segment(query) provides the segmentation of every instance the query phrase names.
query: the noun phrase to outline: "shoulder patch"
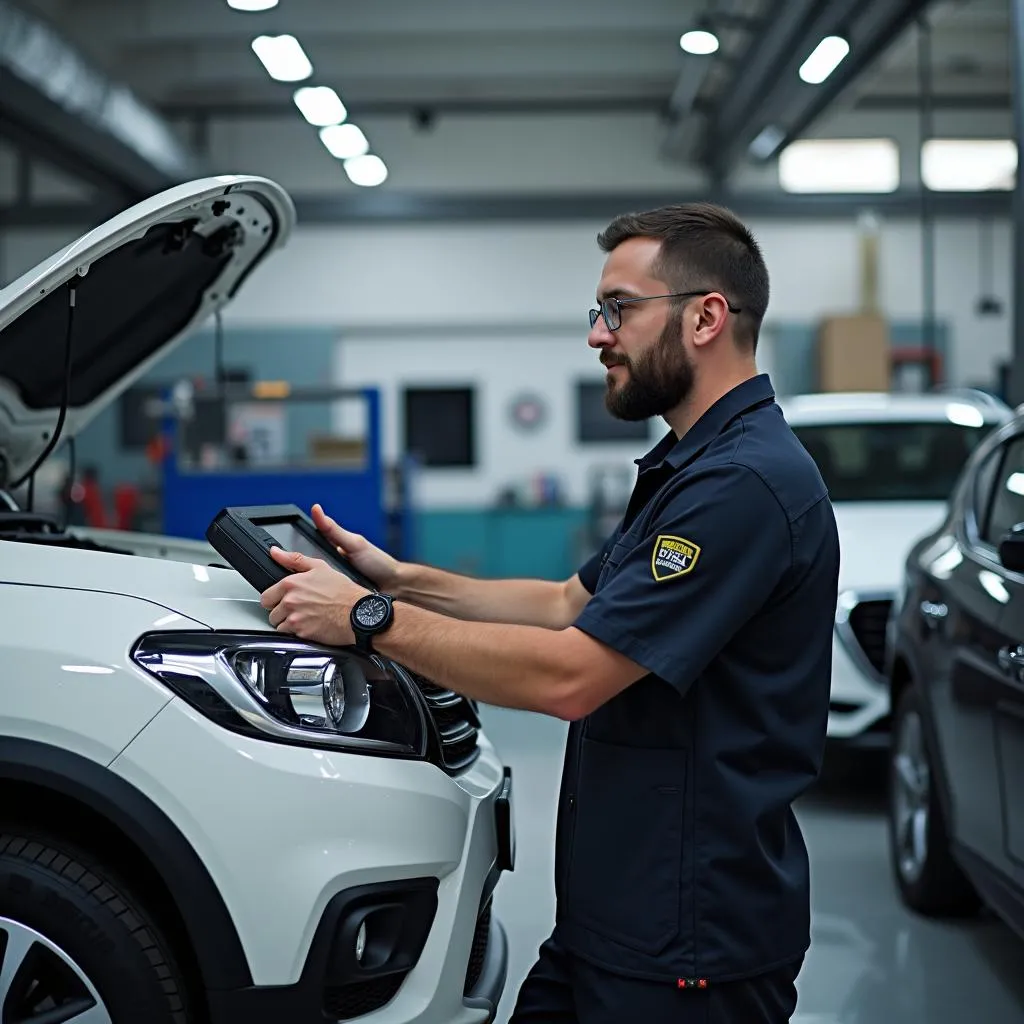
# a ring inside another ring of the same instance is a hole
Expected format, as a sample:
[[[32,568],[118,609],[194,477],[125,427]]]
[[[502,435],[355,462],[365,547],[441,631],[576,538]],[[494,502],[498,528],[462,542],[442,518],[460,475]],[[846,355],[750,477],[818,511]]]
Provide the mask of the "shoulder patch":
[[[655,541],[652,557],[652,573],[655,581],[662,582],[688,573],[694,568],[701,550],[699,546],[684,538],[667,535],[659,535]]]

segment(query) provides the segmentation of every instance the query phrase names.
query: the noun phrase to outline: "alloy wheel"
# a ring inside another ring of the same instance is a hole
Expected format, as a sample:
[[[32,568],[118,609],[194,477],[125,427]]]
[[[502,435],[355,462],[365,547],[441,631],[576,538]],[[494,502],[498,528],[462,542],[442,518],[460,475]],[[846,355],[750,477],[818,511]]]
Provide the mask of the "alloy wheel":
[[[21,923],[0,917],[0,1024],[112,1024],[112,1019],[96,989],[84,972],[69,955],[41,934]]]
[[[894,749],[893,762],[893,815],[898,868],[902,878],[909,884],[915,884],[923,874],[927,858],[927,841],[929,818],[930,780],[921,716],[917,711],[909,711],[902,718]]]

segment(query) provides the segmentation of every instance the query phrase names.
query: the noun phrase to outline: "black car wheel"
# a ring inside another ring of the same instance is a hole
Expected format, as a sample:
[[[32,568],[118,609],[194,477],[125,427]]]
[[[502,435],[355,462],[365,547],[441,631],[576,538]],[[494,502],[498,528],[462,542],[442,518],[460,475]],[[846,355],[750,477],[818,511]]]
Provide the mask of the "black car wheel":
[[[63,842],[22,829],[0,826],[0,1024],[188,1024],[190,1019],[185,1004],[184,985],[171,956],[168,945],[141,904],[112,875]]]
[[[920,706],[920,697],[915,685],[910,685],[902,693],[895,712],[890,750],[888,819],[891,863],[902,899],[911,908],[924,914],[938,916],[959,916],[976,912],[980,905],[979,897],[952,856],[944,818],[933,776],[932,764]]]

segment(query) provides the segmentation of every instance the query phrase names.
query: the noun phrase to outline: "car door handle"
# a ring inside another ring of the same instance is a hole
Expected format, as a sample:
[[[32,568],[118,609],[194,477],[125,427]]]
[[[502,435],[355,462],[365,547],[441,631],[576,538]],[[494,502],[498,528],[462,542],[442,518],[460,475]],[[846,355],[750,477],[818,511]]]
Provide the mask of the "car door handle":
[[[1018,645],[1013,647],[1007,646],[1000,649],[998,653],[998,660],[1000,668],[1007,674],[1020,678],[1024,667],[1024,647]]]

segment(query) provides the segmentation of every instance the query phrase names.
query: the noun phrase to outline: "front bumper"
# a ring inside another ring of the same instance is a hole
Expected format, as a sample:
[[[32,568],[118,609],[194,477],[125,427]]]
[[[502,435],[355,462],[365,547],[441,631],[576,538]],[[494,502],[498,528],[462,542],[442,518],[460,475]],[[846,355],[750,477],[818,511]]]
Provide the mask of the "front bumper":
[[[508,774],[483,734],[475,764],[454,778],[429,763],[300,748],[230,734],[175,698],[110,767],[164,809],[203,861],[233,921],[253,982],[241,990],[207,992],[212,1024],[271,1024],[357,1019],[368,1024],[481,1024],[493,1020],[507,974],[507,945],[501,926],[490,916],[490,896],[514,848],[514,836],[502,834],[511,813],[504,801]],[[356,933],[362,920],[369,921],[363,963],[355,961]]]
[[[868,659],[850,632],[838,625],[833,635],[832,673],[827,735],[829,739],[847,745],[879,750],[888,744],[888,726],[890,715],[890,697],[889,688],[883,675]]]

